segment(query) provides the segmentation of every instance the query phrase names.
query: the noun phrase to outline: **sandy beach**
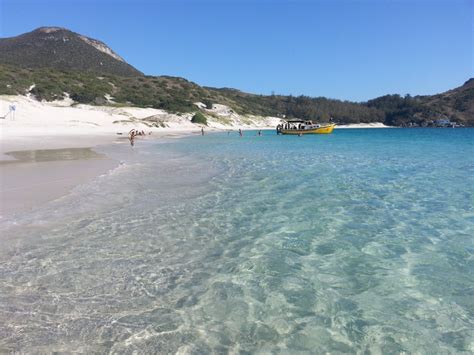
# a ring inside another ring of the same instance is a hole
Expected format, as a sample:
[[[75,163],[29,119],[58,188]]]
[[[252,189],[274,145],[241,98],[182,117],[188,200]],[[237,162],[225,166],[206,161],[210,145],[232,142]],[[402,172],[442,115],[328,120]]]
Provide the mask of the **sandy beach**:
[[[373,123],[360,123],[356,124],[338,125],[337,124],[336,129],[358,129],[377,128],[394,128],[396,127],[388,126],[380,122],[375,122]]]
[[[79,105],[69,99],[51,102],[40,102],[29,96],[0,96],[0,112],[7,113],[5,118],[0,120],[0,193],[1,197],[0,216],[5,217],[38,207],[47,202],[63,196],[76,186],[102,174],[106,174],[119,165],[119,161],[111,158],[100,152],[100,147],[115,144],[124,144],[129,150],[128,133],[132,128],[146,133],[144,137],[137,137],[137,142],[144,139],[155,139],[200,133],[201,126],[190,123],[191,114],[176,115],[165,111],[151,108],[101,106]],[[206,131],[246,129],[273,129],[280,120],[274,117],[241,117],[224,105],[214,105],[213,109],[207,110],[211,115]],[[338,126],[337,128],[383,128],[388,127],[380,123]],[[15,112],[9,112],[10,105],[15,105]],[[227,124],[223,124],[220,118],[225,119]]]
[[[198,128],[188,121],[170,123],[166,128],[149,127],[137,121],[142,118],[163,113],[158,110],[134,108],[95,107],[84,105],[73,106],[70,100],[48,103],[39,102],[29,97],[13,96],[2,96],[0,100],[0,113],[9,112],[9,106],[13,104],[17,107],[13,117],[11,113],[0,121],[0,216],[5,217],[36,208],[47,202],[58,198],[68,193],[72,188],[95,177],[108,172],[118,166],[118,161],[96,151],[101,146],[116,144],[128,144],[127,134],[131,129],[144,130],[153,138],[198,132]]]
[[[0,154],[0,193],[1,197],[0,210],[0,216],[5,217],[38,207],[44,203],[60,197],[69,191],[75,186],[101,174],[106,173],[118,165],[117,161],[97,152],[91,149],[102,144],[112,144],[114,140],[103,135],[47,136],[36,135],[32,136],[9,136],[2,128],[2,138]]]

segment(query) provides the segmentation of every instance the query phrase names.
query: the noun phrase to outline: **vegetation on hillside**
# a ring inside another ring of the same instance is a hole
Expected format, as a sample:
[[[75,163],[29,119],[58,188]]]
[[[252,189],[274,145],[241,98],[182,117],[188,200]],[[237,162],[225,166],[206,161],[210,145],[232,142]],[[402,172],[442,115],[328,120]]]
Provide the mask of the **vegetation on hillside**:
[[[387,95],[368,101],[366,105],[369,107],[378,109],[386,113],[383,121],[390,125],[396,126],[403,124],[408,119],[416,123],[422,123],[419,118],[420,114],[428,115],[430,114],[430,110],[422,104],[421,100],[408,95],[403,97],[397,94],[393,95]]]
[[[332,117],[336,122],[345,123],[354,123],[383,121],[384,113],[376,109],[367,107],[357,103],[324,98],[323,97],[313,98],[307,96],[259,95],[250,94],[232,89],[222,89],[206,88],[212,93],[224,96],[227,101],[226,104],[236,109],[237,112],[242,113],[265,116],[273,116],[285,118],[302,118],[320,121],[327,121]]]
[[[191,120],[192,123],[201,124],[207,125],[207,120],[206,116],[205,116],[200,112],[196,112],[193,116]]]
[[[78,103],[99,104],[107,104],[106,96],[110,96],[115,103],[144,107],[150,107],[167,110],[171,112],[190,112],[195,111],[196,107],[193,103],[208,95],[207,91],[195,84],[183,79],[163,76],[159,77],[126,77],[111,75],[99,75],[87,72],[71,71],[60,71],[47,68],[27,69],[4,65],[0,65],[0,94],[7,94],[11,95],[18,94],[24,95],[30,93],[40,100],[52,101],[64,98],[67,94]]]
[[[470,81],[460,88],[438,95],[417,97],[394,95],[388,95],[371,100],[365,103],[357,103],[324,98],[313,98],[305,96],[259,95],[245,93],[234,89],[219,89],[200,86],[185,79],[166,76],[144,76],[128,77],[70,70],[56,70],[48,68],[29,69],[0,64],[0,94],[23,95],[30,93],[40,100],[50,101],[64,98],[67,94],[78,103],[118,105],[127,105],[158,108],[177,113],[194,112],[198,110],[195,102],[202,102],[207,109],[212,109],[213,104],[217,103],[229,106],[237,113],[244,115],[273,116],[285,118],[295,117],[323,121],[327,121],[331,116],[337,123],[383,122],[389,125],[405,125],[409,123],[421,123],[442,118],[447,118],[470,125],[474,125],[474,80]]]
[[[434,121],[443,119],[465,124],[470,125],[474,125],[474,80],[470,79],[462,86],[456,89],[440,94],[431,96],[419,96],[413,97],[409,95],[403,97],[399,95],[387,95],[371,100],[366,103],[368,107],[377,109],[385,113],[384,123],[396,126],[411,124],[422,126],[427,125]]]

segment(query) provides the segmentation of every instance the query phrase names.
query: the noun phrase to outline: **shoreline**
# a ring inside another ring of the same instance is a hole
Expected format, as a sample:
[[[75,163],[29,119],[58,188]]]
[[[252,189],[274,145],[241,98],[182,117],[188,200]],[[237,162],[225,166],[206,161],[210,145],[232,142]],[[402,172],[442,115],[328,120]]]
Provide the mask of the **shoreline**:
[[[371,123],[362,123],[354,124],[336,125],[335,129],[373,129],[392,128],[400,128],[398,127],[392,126],[388,126],[383,123],[379,122],[373,122]]]
[[[151,108],[74,105],[71,99],[53,102],[41,102],[26,96],[0,96],[0,109],[5,111],[12,102],[18,106],[14,117],[0,120],[0,220],[39,207],[43,204],[66,195],[75,187],[112,170],[119,166],[120,156],[112,158],[100,152],[101,146],[129,144],[128,133],[132,128],[145,132],[145,136],[137,136],[137,143],[141,141],[175,138],[199,134],[202,126],[191,123],[189,114],[183,115],[172,114],[165,111]],[[218,120],[211,120],[208,127],[203,127],[207,133],[246,130],[273,130],[280,119],[273,117],[260,118],[260,121],[244,119],[239,116],[232,116],[231,125],[224,125]],[[337,126],[336,128],[389,128],[381,123]],[[215,114],[227,114],[226,110],[219,106]]]
[[[28,137],[28,139],[21,139],[2,141],[0,153],[0,194],[1,198],[0,211],[0,220],[38,208],[47,203],[66,195],[77,186],[108,172],[119,166],[119,162],[98,151],[101,144],[90,137],[53,137]]]
[[[29,136],[5,137],[2,133],[2,139],[0,147],[0,221],[18,214],[25,213],[68,194],[76,187],[100,176],[111,172],[120,166],[121,158],[129,154],[130,145],[128,138],[124,137],[101,134],[91,135],[55,135],[43,136],[33,135]],[[194,131],[178,131],[170,130],[160,132],[152,136],[138,137],[136,144],[143,141],[178,138],[194,134]],[[102,148],[116,146],[120,147],[116,158],[102,152]]]

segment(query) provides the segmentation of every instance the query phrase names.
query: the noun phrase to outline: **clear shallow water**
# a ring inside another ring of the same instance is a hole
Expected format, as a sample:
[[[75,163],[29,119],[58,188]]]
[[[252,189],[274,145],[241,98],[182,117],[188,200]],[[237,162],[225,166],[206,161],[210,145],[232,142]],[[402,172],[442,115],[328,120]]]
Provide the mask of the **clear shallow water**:
[[[331,136],[278,137],[269,132],[260,138],[247,131],[244,138],[225,134],[191,137],[160,144],[139,144],[121,167],[40,210],[3,222],[0,261],[0,351],[42,351],[198,353],[222,352],[331,353],[398,353],[403,351],[426,353],[468,353],[474,351],[473,327],[474,317],[473,237],[474,233],[474,129],[374,130],[338,130]],[[122,156],[123,146],[104,149],[106,154]]]

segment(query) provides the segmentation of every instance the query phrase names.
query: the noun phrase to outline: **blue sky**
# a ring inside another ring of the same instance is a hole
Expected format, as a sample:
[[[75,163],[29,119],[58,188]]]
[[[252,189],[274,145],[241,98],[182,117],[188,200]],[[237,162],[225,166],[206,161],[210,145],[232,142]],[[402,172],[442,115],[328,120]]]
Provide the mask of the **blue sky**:
[[[138,69],[149,75],[167,75],[180,76],[206,86],[237,88],[244,91],[265,94],[271,93],[330,97],[347,100],[362,101],[389,93],[412,94],[433,94],[456,87],[474,75],[473,63],[474,57],[473,29],[474,0],[324,0],[319,1],[289,0],[177,0],[171,1],[129,0],[0,0],[0,37],[10,37],[44,26],[61,26],[103,41]]]

